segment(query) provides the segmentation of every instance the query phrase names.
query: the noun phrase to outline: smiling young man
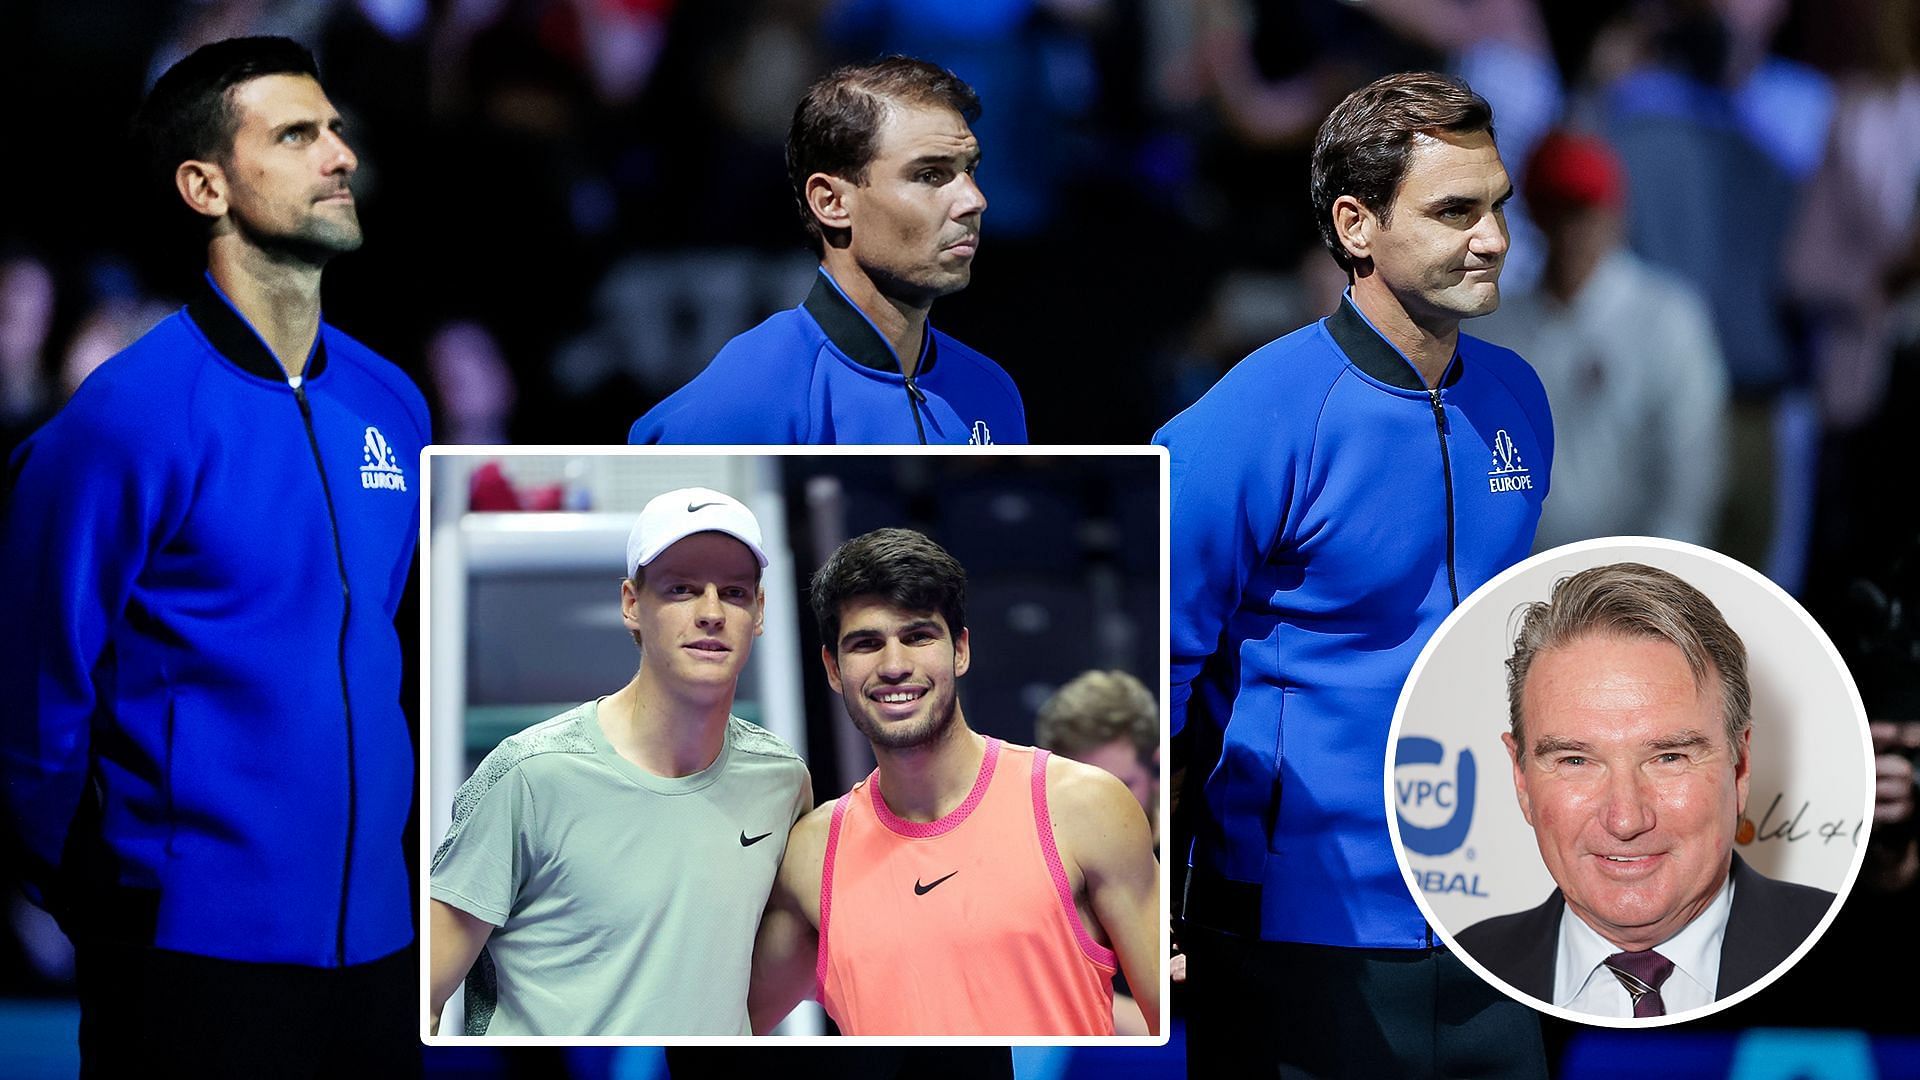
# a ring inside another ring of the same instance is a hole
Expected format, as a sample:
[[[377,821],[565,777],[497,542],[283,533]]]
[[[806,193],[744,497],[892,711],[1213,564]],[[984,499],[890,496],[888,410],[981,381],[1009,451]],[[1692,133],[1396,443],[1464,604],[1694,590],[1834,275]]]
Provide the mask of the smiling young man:
[[[789,179],[820,268],[811,292],[799,307],[779,313],[730,341],[701,373],[634,423],[630,443],[819,444],[962,444],[1025,443],[1027,436],[1023,405],[1013,382],[997,364],[932,327],[928,316],[935,300],[965,288],[970,278],[987,202],[974,178],[981,150],[968,125],[981,109],[974,91],[949,71],[923,61],[898,56],[836,70],[814,84],[796,110],[786,147]]]
[[[811,593],[829,681],[874,752],[879,767],[848,793],[804,817],[793,831],[755,948],[752,1011],[756,1031],[768,1030],[814,989],[844,1034],[999,1035],[1096,1035],[1113,1033],[1111,976],[1123,968],[1150,1025],[1158,1025],[1157,869],[1145,816],[1125,786],[1104,770],[976,734],[965,722],[956,684],[970,666],[963,569],[947,552],[916,531],[885,528],[845,542],[814,576]]]
[[[812,805],[807,770],[796,754],[772,733],[730,715],[738,679],[763,625],[764,597],[759,578],[766,563],[758,521],[742,503],[708,488],[687,488],[659,495],[645,506],[631,531],[620,595],[623,622],[642,650],[639,671],[623,688],[510,737],[491,752],[457,794],[453,825],[432,860],[430,938],[432,1026],[438,1031],[442,1007],[463,978],[467,989],[465,1035],[748,1035],[747,989],[754,935],[792,823]]]
[[[101,366],[13,458],[0,599],[0,784],[30,897],[54,913],[76,945],[83,1075],[135,1075],[159,1060],[194,1076],[406,1074],[420,1071],[419,1044],[406,1020],[416,981],[405,828],[413,793],[413,743],[401,704],[402,656],[394,621],[408,583],[419,523],[416,463],[430,433],[421,394],[396,368],[320,319],[320,280],[329,260],[362,244],[351,182],[359,163],[305,48],[282,37],[213,42],[179,61],[157,81],[133,124],[156,187],[204,229],[208,271],[186,306]],[[297,1016],[311,1053],[287,1054],[286,1017]]]
[[[1544,1075],[1540,1031],[1532,1013],[1495,993],[1442,948],[1420,915],[1395,861],[1381,796],[1388,729],[1399,690],[1423,644],[1464,595],[1528,553],[1550,477],[1552,432],[1541,382],[1517,355],[1460,333],[1462,320],[1495,310],[1508,238],[1502,210],[1512,191],[1486,102],[1456,79],[1427,72],[1390,75],[1351,94],[1324,121],[1313,149],[1310,190],[1323,241],[1352,283],[1334,314],[1255,351],[1155,437],[1171,451],[1171,726],[1199,725],[1223,750],[1205,785],[1183,912],[1193,1013],[1187,1052],[1194,1075],[1296,1071],[1312,1075]]]
[[[1835,899],[1831,892],[1765,878],[1733,853],[1734,837],[1746,800],[1751,767],[1752,713],[1744,644],[1708,597],[1665,570],[1622,562],[1583,571],[1557,582],[1548,601],[1528,604],[1507,666],[1511,732],[1505,735],[1522,814],[1535,831],[1541,856],[1558,889],[1538,908],[1477,923],[1457,936],[1461,946],[1507,983],[1536,998],[1578,1012],[1614,1017],[1661,1017],[1699,1008],[1743,989],[1781,964],[1809,936]]]

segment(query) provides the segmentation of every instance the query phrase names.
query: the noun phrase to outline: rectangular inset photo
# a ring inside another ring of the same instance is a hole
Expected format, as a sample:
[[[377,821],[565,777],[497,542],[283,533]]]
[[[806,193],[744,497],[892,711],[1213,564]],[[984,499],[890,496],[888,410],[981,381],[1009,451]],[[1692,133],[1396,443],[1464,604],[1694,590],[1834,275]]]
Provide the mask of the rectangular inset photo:
[[[1156,447],[1035,451],[776,448],[734,453],[654,448],[430,448],[425,455],[423,643],[423,1032],[428,1043],[760,1043],[759,1035],[822,1042],[1159,1045],[1166,1041],[1167,886],[1158,861],[1166,736],[1166,455]]]

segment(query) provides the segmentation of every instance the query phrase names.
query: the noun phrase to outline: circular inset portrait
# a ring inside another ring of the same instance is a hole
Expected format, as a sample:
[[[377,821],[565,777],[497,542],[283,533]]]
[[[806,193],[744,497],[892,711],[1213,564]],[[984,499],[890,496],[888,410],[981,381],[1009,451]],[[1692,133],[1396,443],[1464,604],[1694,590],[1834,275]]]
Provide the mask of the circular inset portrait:
[[[1394,715],[1387,768],[1390,831],[1409,888],[1433,927],[1472,969],[1517,1000],[1567,1019],[1615,1027],[1660,1026],[1718,1011],[1758,992],[1802,957],[1825,930],[1860,870],[1873,811],[1873,763],[1865,711],[1851,678],[1830,640],[1794,600],[1758,573],[1718,553],[1678,542],[1636,537],[1589,541],[1544,552],[1508,570],[1474,593],[1443,623],[1413,668]]]

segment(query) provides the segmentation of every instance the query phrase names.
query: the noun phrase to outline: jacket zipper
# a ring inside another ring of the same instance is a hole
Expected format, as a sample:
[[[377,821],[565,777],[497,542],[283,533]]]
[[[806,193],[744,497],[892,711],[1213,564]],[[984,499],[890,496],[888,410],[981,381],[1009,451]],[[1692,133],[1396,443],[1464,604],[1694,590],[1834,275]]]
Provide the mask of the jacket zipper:
[[[1448,438],[1450,427],[1446,418],[1439,389],[1435,387],[1428,390],[1435,421],[1442,458],[1444,484],[1447,543],[1446,564],[1450,594],[1453,606],[1457,608],[1460,602],[1455,565],[1455,496],[1452,482]],[[1435,945],[1433,930],[1430,924],[1425,924],[1426,947],[1432,949]]]
[[[908,396],[910,409],[914,418],[919,442],[922,446],[928,444],[921,415],[920,407],[926,400],[926,395],[915,384],[913,377],[909,375],[903,379]]]
[[[1439,388],[1432,388],[1427,391],[1433,410],[1442,458],[1445,490],[1447,546],[1446,553],[1446,564],[1450,594],[1453,606],[1457,608],[1460,602],[1455,565],[1455,498],[1451,475],[1448,439],[1450,428],[1445,416]]]
[[[288,379],[299,407],[327,506],[330,531],[343,598],[343,609],[337,652],[345,727],[347,756],[347,828],[336,938],[336,961],[338,966],[346,967],[346,940],[349,893],[357,812],[357,801],[353,727],[346,660],[346,647],[351,611],[351,596],[336,512],[313,420],[312,410],[304,391],[304,380],[298,375]]]

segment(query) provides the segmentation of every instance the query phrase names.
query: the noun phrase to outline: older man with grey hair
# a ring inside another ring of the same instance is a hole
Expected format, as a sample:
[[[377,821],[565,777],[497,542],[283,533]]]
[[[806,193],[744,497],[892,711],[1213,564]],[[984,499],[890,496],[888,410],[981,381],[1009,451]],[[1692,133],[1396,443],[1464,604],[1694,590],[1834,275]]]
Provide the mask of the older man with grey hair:
[[[1485,920],[1458,934],[1459,945],[1506,983],[1536,999],[1578,1012],[1613,1017],[1655,1017],[1696,1009],[1733,994],[1772,972],[1812,933],[1835,899],[1831,892],[1769,879],[1745,864],[1731,848],[1750,785],[1752,720],[1745,645],[1708,597],[1672,573],[1630,562],[1583,570],[1557,582],[1548,600],[1527,605],[1507,668],[1511,731],[1505,736],[1520,806],[1558,889],[1533,910]]]

